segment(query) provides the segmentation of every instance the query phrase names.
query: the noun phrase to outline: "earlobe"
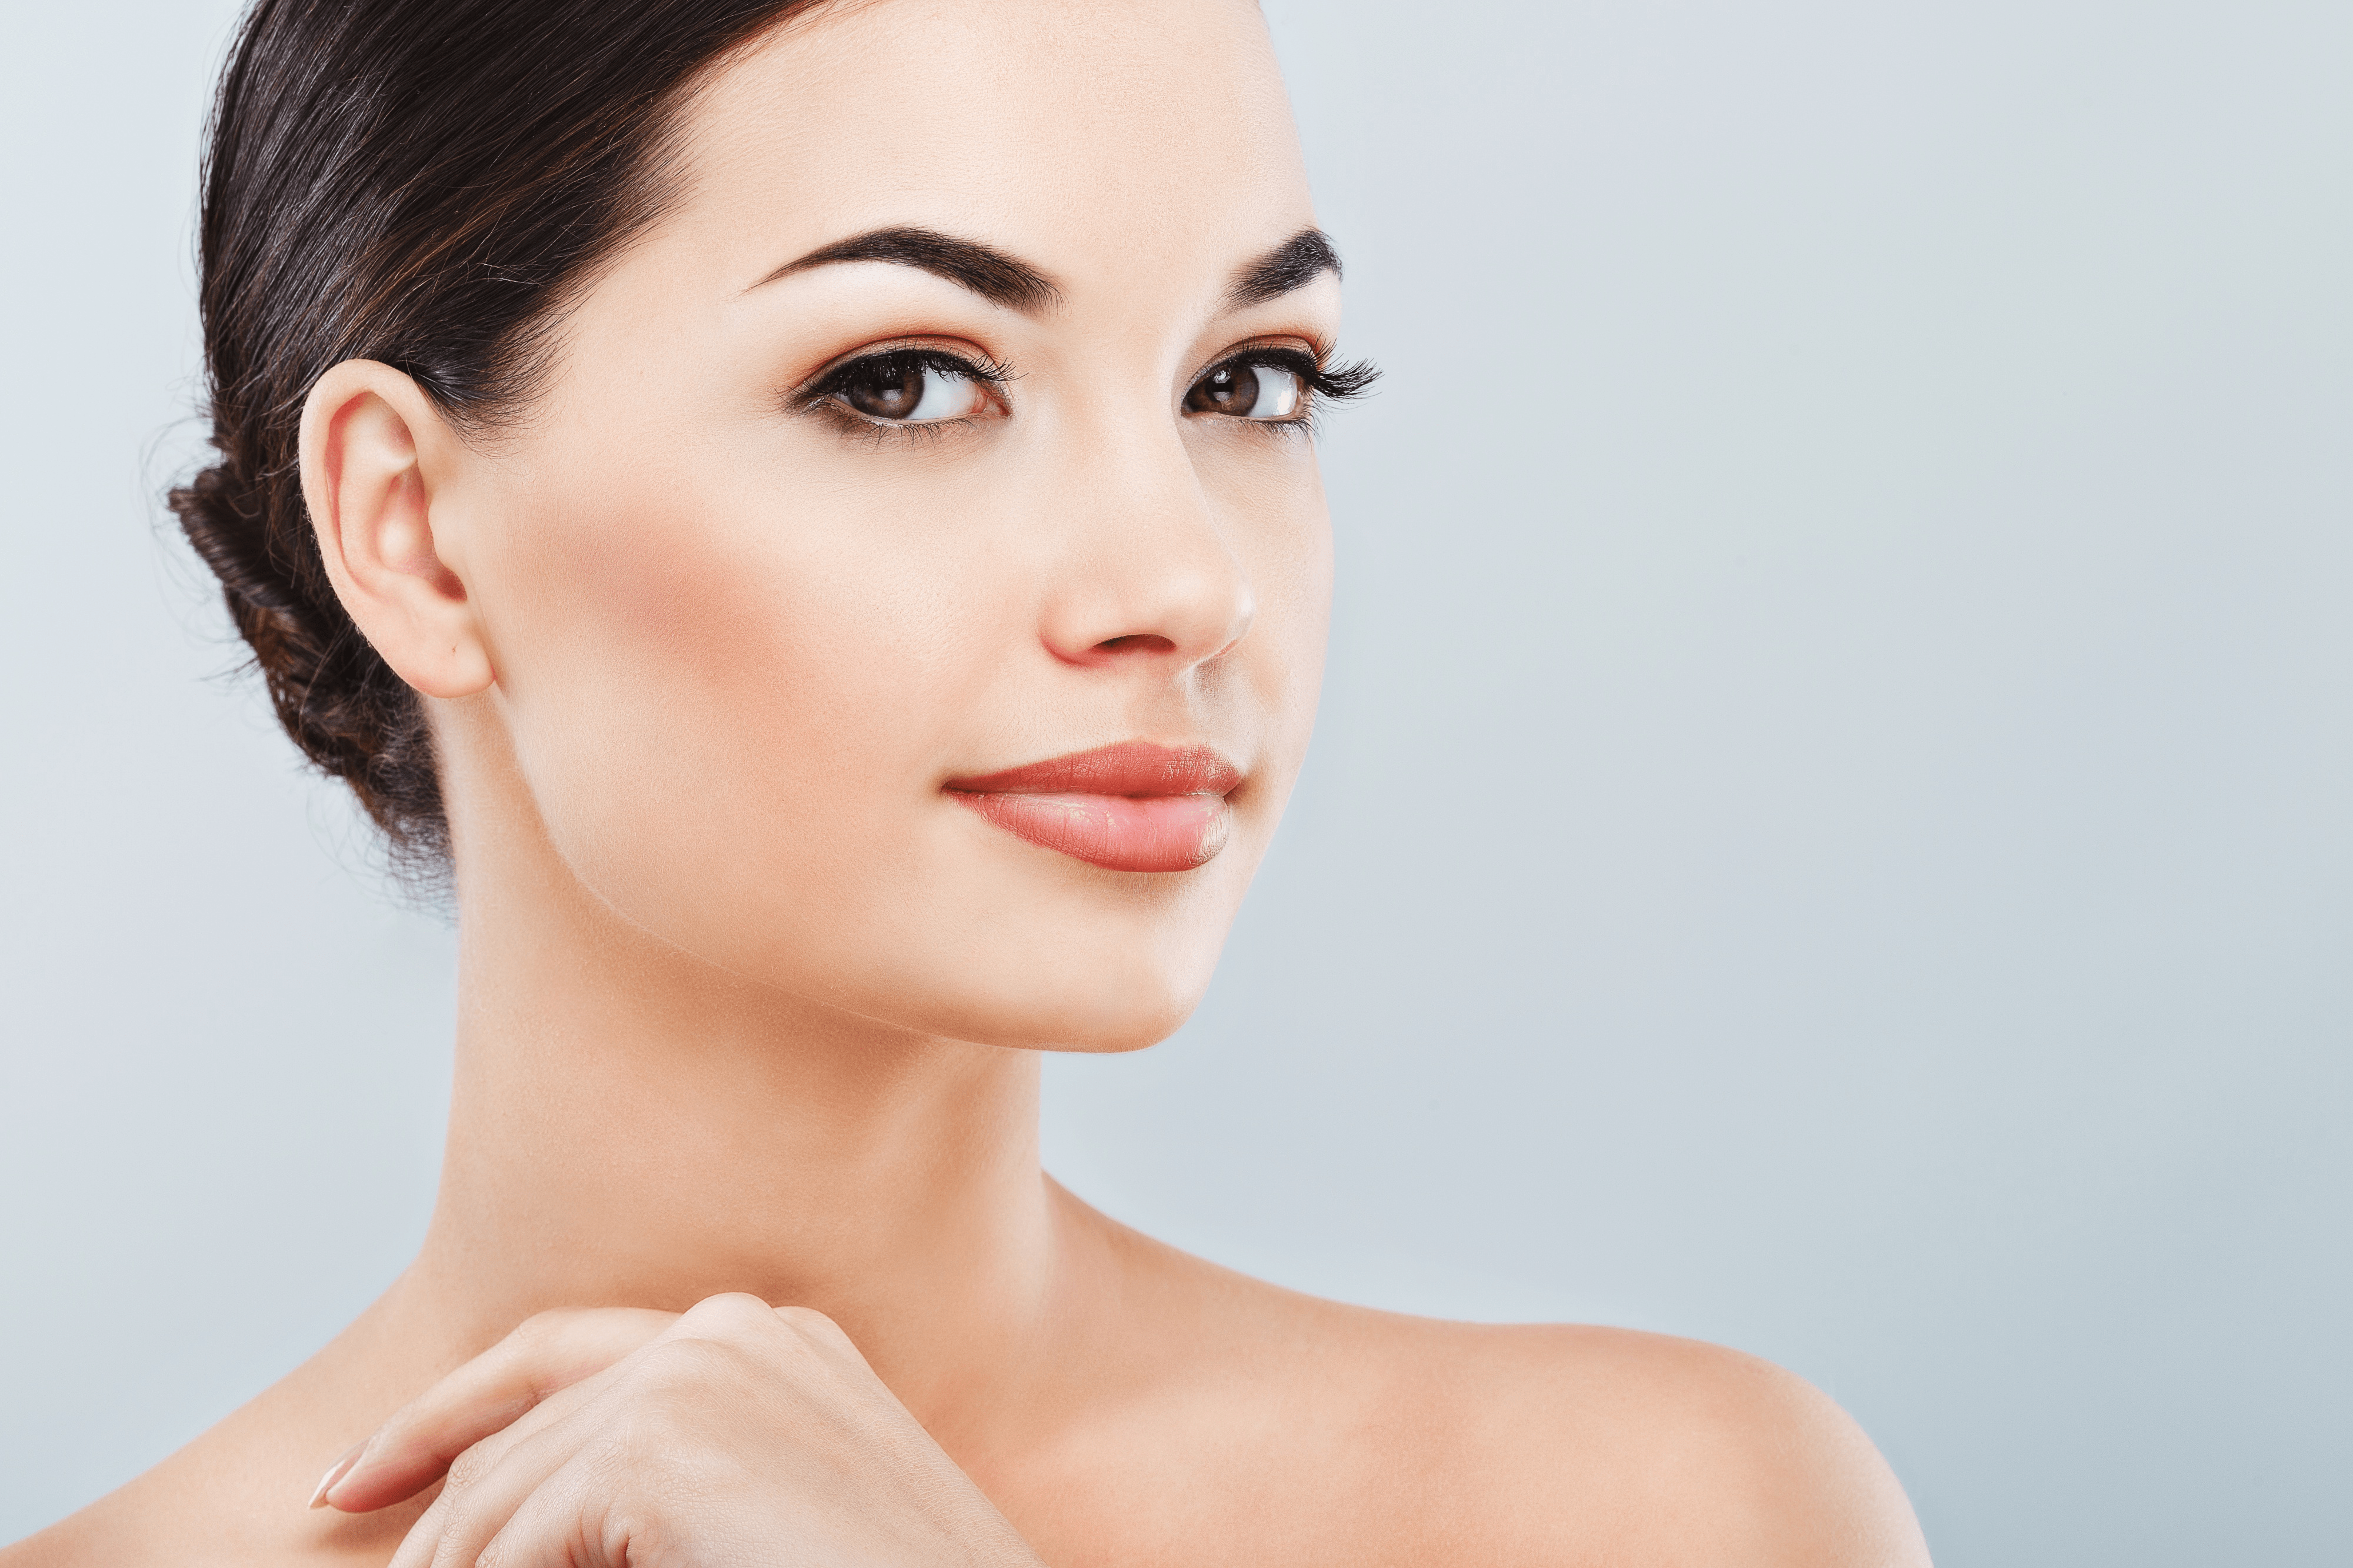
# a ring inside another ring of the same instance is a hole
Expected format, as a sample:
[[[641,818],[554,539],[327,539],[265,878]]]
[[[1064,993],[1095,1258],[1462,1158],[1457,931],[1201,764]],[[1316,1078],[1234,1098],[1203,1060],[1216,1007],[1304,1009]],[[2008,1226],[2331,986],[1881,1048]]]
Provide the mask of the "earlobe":
[[[339,363],[320,378],[306,401],[300,438],[303,493],[328,574],[352,621],[402,679],[425,695],[454,699],[484,690],[494,679],[488,649],[445,514],[437,532],[436,481],[447,481],[438,459],[455,448],[454,437],[438,409],[410,377],[377,362],[353,360]]]

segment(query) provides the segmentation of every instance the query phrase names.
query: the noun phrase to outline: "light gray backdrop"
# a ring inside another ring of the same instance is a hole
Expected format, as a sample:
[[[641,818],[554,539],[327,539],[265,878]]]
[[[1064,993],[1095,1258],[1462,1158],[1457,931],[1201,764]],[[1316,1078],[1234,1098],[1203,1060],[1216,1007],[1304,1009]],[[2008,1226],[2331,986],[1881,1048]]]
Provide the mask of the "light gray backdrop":
[[[2335,0],[1563,3],[1270,0],[1328,225],[1348,255],[1352,343],[1388,367],[1381,396],[1334,420],[1326,449],[1342,559],[1335,657],[1314,760],[1207,1005],[1177,1039],[1144,1056],[1050,1068],[1049,1164],[1110,1211],[1209,1256],[1312,1290],[1462,1317],[1595,1319],[1723,1340],[1794,1366],[1852,1408],[1893,1458],[1947,1568],[2343,1563],[2353,1550],[2353,1360],[2346,1350],[2353,908],[2353,9]],[[185,553],[158,536],[155,492],[189,456],[196,348],[188,259],[198,123],[229,0],[65,6],[9,0],[0,57],[5,353],[0,811],[0,1540],[31,1530],[144,1468],[310,1352],[389,1280],[421,1235],[435,1171],[451,1000],[449,933],[386,902],[339,795],[301,776],[249,687]],[[1399,796],[1446,803],[1437,834],[1393,831]]]

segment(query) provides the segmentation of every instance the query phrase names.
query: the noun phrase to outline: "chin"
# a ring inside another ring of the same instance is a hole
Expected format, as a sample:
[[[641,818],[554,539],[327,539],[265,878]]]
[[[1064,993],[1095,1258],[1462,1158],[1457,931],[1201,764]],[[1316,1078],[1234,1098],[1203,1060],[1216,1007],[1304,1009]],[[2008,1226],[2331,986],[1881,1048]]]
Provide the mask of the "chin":
[[[1120,1053],[1153,1047],[1176,1032],[1196,1010],[1209,985],[1248,879],[1244,855],[1229,864],[1185,874],[1157,887],[1090,889],[1092,896],[1049,898],[1011,916],[976,941],[933,952],[932,993],[944,1005],[938,1034],[993,1045],[1068,1052]]]
[[[1174,953],[1140,950],[1110,952],[1096,945],[1044,964],[947,965],[947,972],[907,976],[850,1009],[923,1035],[1002,1047],[1108,1055],[1143,1049],[1165,1040],[1187,1022],[1206,992],[1220,942],[1188,943]]]

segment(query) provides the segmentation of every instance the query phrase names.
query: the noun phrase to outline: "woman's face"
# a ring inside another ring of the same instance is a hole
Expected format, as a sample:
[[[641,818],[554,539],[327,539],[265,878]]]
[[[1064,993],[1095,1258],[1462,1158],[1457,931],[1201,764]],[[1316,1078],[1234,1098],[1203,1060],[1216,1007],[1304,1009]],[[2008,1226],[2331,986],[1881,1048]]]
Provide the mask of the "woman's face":
[[[491,700],[557,853],[622,918],[712,964],[791,994],[914,1029],[996,1044],[1120,1049],[1162,1038],[1194,1005],[1303,759],[1318,685],[1331,581],[1327,516],[1303,414],[1338,326],[1338,280],[1318,252],[1300,156],[1263,25],[1250,0],[851,0],[786,27],[714,77],[689,110],[681,196],[565,320],[560,360],[543,398],[434,496],[435,522],[463,514],[466,584],[497,672]],[[1010,778],[991,776],[1109,747],[1124,749]]]

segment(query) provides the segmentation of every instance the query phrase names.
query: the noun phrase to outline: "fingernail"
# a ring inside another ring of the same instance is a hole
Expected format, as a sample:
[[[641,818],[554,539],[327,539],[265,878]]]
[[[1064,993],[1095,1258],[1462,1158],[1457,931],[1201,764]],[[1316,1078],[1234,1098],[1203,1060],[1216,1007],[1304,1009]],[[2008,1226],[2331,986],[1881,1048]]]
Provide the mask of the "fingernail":
[[[313,1510],[325,1506],[328,1493],[356,1464],[364,1454],[369,1440],[364,1438],[339,1458],[320,1481],[308,1505]]]

